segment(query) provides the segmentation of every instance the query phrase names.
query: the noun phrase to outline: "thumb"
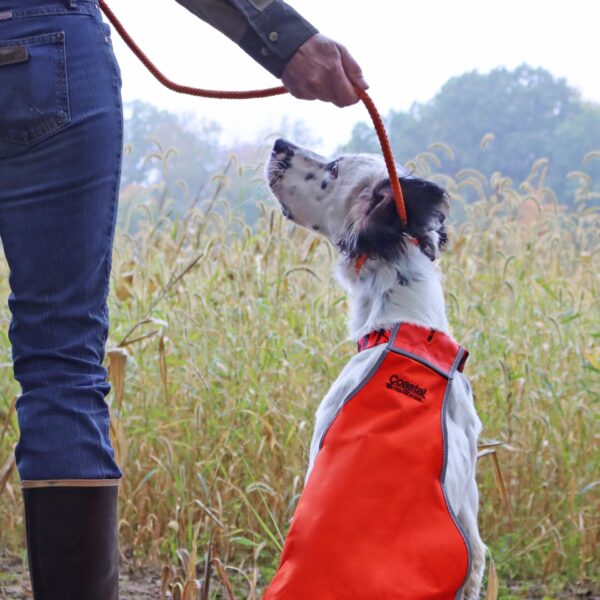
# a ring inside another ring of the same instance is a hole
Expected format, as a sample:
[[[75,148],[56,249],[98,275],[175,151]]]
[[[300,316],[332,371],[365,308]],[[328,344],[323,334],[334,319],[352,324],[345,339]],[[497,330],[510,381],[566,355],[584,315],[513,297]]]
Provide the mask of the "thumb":
[[[364,77],[361,68],[348,51],[342,44],[338,44],[338,48],[340,52],[343,68],[348,78],[354,86],[356,86],[364,90],[368,90],[369,86]]]

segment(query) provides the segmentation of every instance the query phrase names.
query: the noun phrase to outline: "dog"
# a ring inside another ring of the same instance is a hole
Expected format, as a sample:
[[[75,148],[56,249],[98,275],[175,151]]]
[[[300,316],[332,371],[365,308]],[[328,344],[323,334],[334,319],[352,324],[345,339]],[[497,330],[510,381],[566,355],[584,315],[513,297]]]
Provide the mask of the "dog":
[[[349,337],[356,342],[373,332],[389,330],[397,323],[409,323],[445,333],[449,332],[440,271],[436,262],[447,242],[445,223],[449,208],[446,192],[434,183],[412,176],[405,168],[397,167],[409,219],[406,225],[398,215],[386,166],[382,157],[368,154],[350,154],[329,159],[279,138],[274,145],[266,166],[266,179],[286,218],[298,225],[326,237],[341,253],[336,276],[350,296]],[[468,540],[470,548],[470,572],[458,596],[466,600],[479,598],[485,563],[485,548],[478,530],[478,491],[475,475],[477,456],[477,442],[482,426],[475,410],[470,384],[464,374],[457,372],[448,385],[446,404],[447,434],[446,469],[442,484],[446,498]],[[371,372],[385,349],[385,345],[376,345],[351,357],[317,409],[306,480],[310,477],[324,436],[348,396]]]

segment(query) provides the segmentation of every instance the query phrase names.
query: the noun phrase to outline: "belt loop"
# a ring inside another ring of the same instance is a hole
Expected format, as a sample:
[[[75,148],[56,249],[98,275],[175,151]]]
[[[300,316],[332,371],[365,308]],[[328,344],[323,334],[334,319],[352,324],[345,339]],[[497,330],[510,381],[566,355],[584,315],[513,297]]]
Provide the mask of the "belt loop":
[[[78,0],[67,0],[67,4],[69,8],[76,9],[78,8]]]

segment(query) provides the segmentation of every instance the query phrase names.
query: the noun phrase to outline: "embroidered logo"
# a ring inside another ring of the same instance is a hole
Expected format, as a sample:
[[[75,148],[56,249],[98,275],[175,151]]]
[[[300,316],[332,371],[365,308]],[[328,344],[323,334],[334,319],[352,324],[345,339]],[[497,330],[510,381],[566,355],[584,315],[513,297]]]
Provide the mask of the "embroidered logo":
[[[387,388],[405,395],[420,402],[424,401],[427,390],[415,384],[413,384],[403,379],[397,375],[392,375],[386,385]]]

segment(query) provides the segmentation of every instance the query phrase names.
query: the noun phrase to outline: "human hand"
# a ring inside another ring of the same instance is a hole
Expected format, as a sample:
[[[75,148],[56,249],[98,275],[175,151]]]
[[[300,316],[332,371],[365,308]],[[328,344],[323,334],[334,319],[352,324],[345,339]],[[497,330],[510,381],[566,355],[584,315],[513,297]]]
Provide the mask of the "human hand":
[[[290,59],[283,72],[281,79],[284,85],[292,95],[300,99],[311,100],[316,99],[333,103],[340,108],[357,103],[359,99],[354,88],[355,86],[364,90],[368,89],[368,85],[364,78],[360,67],[344,46],[321,34],[316,34],[305,42]]]

